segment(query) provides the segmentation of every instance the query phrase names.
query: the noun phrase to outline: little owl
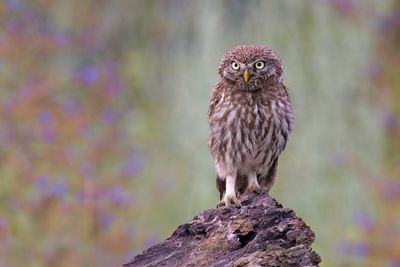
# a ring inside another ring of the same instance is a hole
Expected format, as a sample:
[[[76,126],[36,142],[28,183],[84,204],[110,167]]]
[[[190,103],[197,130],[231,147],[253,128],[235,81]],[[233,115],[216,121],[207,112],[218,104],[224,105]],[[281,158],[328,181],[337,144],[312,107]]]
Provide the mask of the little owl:
[[[235,47],[227,51],[222,58],[218,70],[220,78],[218,83],[212,90],[209,106],[209,146],[215,165],[217,175],[216,180],[217,188],[220,193],[220,202],[218,206],[240,205],[238,196],[246,192],[260,192],[263,186],[269,191],[274,183],[277,168],[278,156],[285,147],[288,137],[293,127],[294,119],[287,88],[283,83],[283,68],[280,59],[274,51],[269,48],[253,45],[244,45]]]

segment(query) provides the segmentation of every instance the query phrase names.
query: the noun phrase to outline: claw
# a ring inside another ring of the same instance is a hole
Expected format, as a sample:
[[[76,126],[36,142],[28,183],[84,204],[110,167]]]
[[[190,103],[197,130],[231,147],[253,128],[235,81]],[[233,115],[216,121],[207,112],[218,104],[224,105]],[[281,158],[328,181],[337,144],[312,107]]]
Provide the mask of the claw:
[[[222,200],[218,202],[216,207],[219,208],[221,208],[225,206],[225,202]]]
[[[261,194],[261,187],[259,185],[255,184],[252,184],[254,185],[249,186],[248,191],[250,192],[254,192],[259,194],[260,192]]]
[[[232,199],[231,200],[231,204],[234,204],[236,206],[241,206],[241,202],[235,197]]]
[[[261,193],[261,188],[258,182],[257,175],[257,174],[253,172],[249,175],[249,179],[247,187],[247,192],[250,192]]]
[[[242,205],[235,195],[225,195],[223,199],[217,204],[217,208],[223,207],[227,207],[231,205],[240,206]]]

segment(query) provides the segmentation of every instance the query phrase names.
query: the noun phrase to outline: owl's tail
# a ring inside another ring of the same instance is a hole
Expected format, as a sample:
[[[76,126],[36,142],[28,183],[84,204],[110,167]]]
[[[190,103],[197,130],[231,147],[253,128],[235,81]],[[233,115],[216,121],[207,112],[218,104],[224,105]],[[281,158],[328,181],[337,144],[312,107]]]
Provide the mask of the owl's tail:
[[[275,181],[276,176],[277,172],[278,158],[276,158],[272,164],[266,176],[259,176],[258,179],[259,183],[262,187],[266,187],[268,192],[270,191]]]

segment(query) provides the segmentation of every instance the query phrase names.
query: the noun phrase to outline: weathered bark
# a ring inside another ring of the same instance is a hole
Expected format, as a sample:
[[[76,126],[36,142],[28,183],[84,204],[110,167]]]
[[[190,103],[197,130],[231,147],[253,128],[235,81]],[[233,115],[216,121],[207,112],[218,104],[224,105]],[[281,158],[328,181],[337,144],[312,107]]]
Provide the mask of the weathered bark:
[[[139,266],[261,266],[291,267],[300,266],[317,266],[321,260],[319,255],[309,247],[315,239],[314,233],[300,218],[296,217],[293,210],[285,208],[264,191],[260,194],[250,193],[240,196],[241,208],[231,206],[227,208],[212,209],[206,210],[197,215],[193,220],[178,227],[170,238],[150,248],[133,258],[131,262],[125,264],[124,267]]]

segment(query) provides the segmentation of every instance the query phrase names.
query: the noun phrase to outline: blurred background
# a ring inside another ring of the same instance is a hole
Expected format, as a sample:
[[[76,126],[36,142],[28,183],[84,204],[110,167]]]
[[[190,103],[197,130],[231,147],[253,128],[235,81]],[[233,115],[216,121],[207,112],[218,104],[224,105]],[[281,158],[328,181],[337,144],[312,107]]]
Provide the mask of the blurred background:
[[[181,0],[133,1],[1,0],[0,12],[0,266],[119,266],[147,247],[170,236],[174,229],[202,210],[215,207],[218,197],[214,179],[214,167],[207,146],[208,128],[207,119],[208,99],[211,89],[217,81],[217,67],[222,54],[229,48],[238,44],[253,43],[272,47],[282,58],[285,68],[285,79],[291,94],[296,120],[295,129],[280,160],[277,181],[270,194],[287,207],[294,209],[316,233],[314,248],[322,257],[322,266],[400,266],[400,0],[357,0],[185,1]]]

